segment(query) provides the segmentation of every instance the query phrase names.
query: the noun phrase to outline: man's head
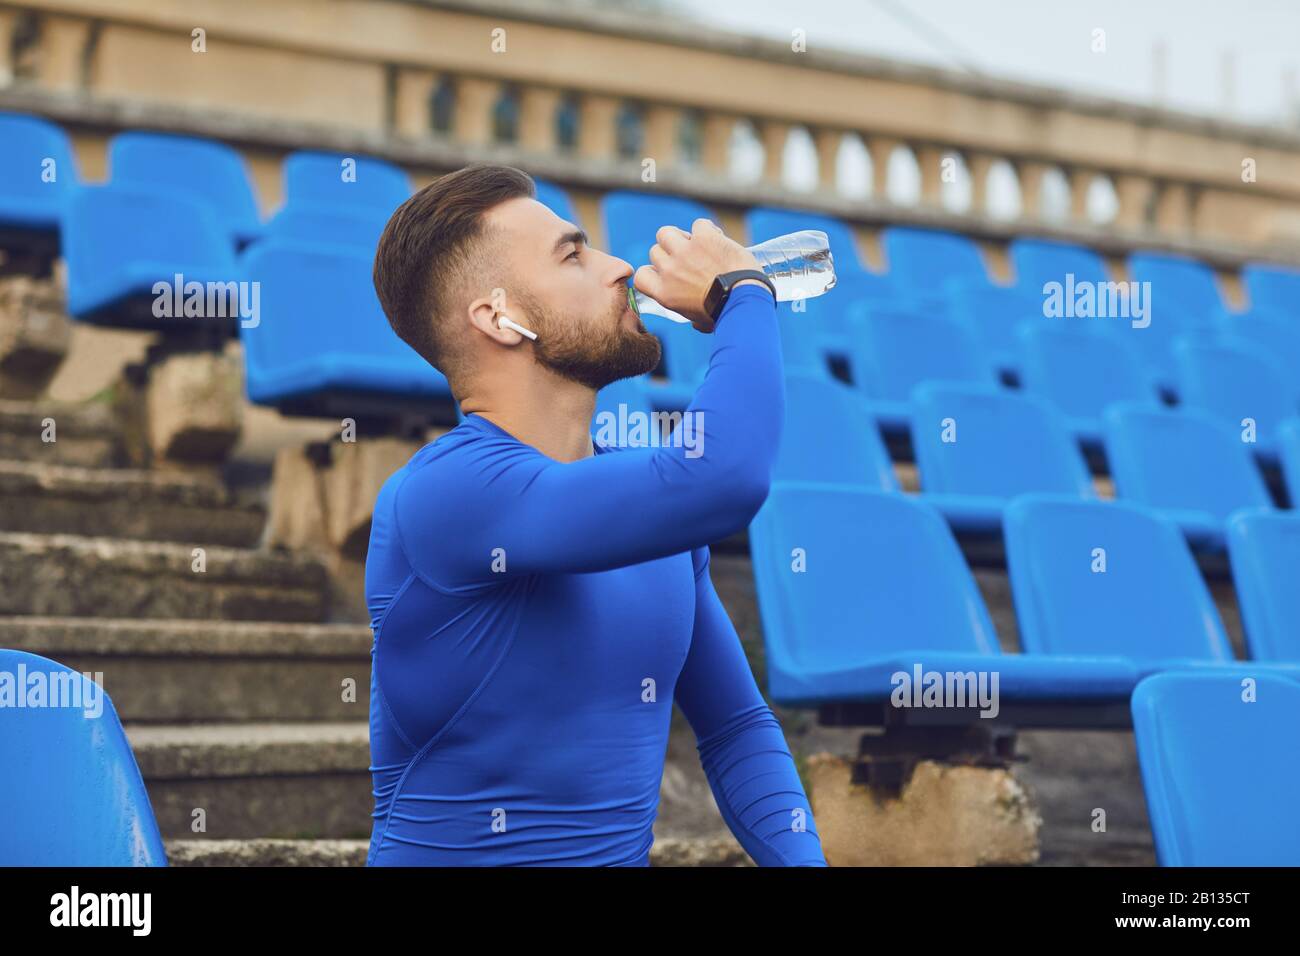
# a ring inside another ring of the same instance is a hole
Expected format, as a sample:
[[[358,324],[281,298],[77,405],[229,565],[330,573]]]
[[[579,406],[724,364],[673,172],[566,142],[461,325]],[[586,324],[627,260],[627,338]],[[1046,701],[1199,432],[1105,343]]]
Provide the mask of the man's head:
[[[442,176],[397,208],[381,236],[374,265],[374,283],[383,308],[396,334],[447,376],[458,396],[490,364],[523,348],[539,365],[562,377],[596,389],[615,380],[651,370],[659,363],[660,345],[627,306],[626,281],[633,271],[628,263],[589,247],[584,233],[536,200],[532,179],[513,167],[479,164]],[[531,342],[497,323],[503,315],[535,333],[538,339]]]

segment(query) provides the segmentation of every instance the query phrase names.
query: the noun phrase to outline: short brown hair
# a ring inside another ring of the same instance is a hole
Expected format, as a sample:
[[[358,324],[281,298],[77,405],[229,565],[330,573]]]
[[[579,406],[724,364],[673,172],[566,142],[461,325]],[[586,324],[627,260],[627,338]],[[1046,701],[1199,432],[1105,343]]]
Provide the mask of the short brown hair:
[[[372,275],[379,301],[395,333],[425,359],[450,378],[455,361],[449,352],[440,321],[451,304],[449,297],[473,271],[484,232],[483,215],[501,202],[518,197],[535,198],[535,184],[529,175],[516,168],[502,165],[474,164],[442,176],[405,201],[391,216],[379,240]]]

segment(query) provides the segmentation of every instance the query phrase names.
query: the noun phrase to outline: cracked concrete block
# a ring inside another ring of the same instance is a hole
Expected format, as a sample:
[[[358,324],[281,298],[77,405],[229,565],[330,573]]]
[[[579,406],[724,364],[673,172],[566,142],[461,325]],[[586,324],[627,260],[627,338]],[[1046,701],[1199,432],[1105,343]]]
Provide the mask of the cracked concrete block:
[[[29,399],[42,395],[67,354],[71,335],[70,322],[65,313],[62,295],[55,281],[33,279],[24,275],[0,279],[0,398]]]
[[[816,754],[808,759],[808,779],[813,811],[827,861],[833,866],[957,866],[1033,864],[1038,860],[1038,836],[1042,821],[1027,792],[1008,769],[920,761],[899,794],[891,795],[853,782],[851,760],[828,754]]]
[[[238,360],[229,354],[196,352],[172,355],[150,368],[145,400],[150,448],[155,459],[169,459],[188,462],[218,462],[224,459],[237,442],[242,427],[243,403],[242,371]]]

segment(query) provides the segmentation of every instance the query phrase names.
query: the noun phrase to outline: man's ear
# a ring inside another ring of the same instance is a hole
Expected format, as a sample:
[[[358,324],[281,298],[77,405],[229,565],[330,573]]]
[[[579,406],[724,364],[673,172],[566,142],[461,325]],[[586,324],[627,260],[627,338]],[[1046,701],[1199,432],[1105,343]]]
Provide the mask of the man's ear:
[[[499,311],[500,297],[494,294],[473,300],[468,307],[468,316],[471,323],[477,330],[503,345],[516,345],[525,338],[518,332],[498,324],[498,319],[504,314]]]

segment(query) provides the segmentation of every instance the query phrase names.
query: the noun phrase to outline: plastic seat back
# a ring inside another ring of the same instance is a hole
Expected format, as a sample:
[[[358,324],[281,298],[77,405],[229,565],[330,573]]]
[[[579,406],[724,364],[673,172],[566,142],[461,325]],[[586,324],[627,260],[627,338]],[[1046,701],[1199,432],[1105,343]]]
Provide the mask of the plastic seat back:
[[[879,307],[860,302],[850,306],[849,319],[853,332],[851,361],[855,386],[871,399],[900,402],[909,400],[913,388],[922,381],[933,380],[992,384],[995,380],[989,363],[974,337],[965,326],[940,314]]]
[[[251,241],[261,234],[261,221],[246,164],[238,152],[223,143],[201,138],[144,131],[127,131],[117,135],[110,141],[108,158],[111,181],[117,183],[135,183],[143,186],[162,185],[185,191],[211,206],[217,218],[229,230],[235,242]]]
[[[1237,508],[1271,506],[1271,497],[1249,450],[1234,431],[1203,414],[1188,410],[1176,411],[1119,403],[1108,408],[1103,416],[1107,456],[1118,497],[1162,509],[1205,512],[1220,522]]]
[[[1023,651],[1036,654],[1123,656],[1139,662],[1183,658],[1230,661],[1234,658],[1216,608],[1197,565],[1177,526],[1143,506],[1119,502],[1085,501],[1052,495],[1026,495],[1011,502],[1003,515],[1008,566]]]
[[[1136,686],[1131,703],[1136,745],[1158,863],[1163,866],[1300,866],[1300,829],[1292,824],[1296,792],[1300,789],[1300,763],[1293,759],[1295,726],[1300,725],[1300,682],[1265,674],[1254,677],[1253,695],[1248,695],[1238,674],[1175,672],[1151,676]]]
[[[1054,492],[1092,498],[1095,494],[1083,456],[1058,412],[1041,400],[995,387],[928,382],[913,390],[912,439],[922,490],[933,493],[1007,497],[1030,492]]]
[[[968,237],[940,230],[893,226],[883,230],[882,237],[891,282],[898,289],[918,289],[936,286],[955,278],[976,282],[989,280],[979,249]]]
[[[1242,509],[1228,520],[1227,541],[1237,596],[1251,657],[1255,660],[1300,662],[1300,588],[1296,587],[1296,569],[1300,567],[1300,513],[1257,509]]]
[[[872,487],[886,491],[898,491],[898,483],[889,457],[870,412],[861,396],[849,387],[837,381],[797,373],[786,377],[786,413],[778,459],[773,469],[773,480],[827,482]]]
[[[1014,269],[1016,285],[1026,291],[1041,295],[1044,285],[1053,282],[1065,284],[1069,275],[1073,275],[1075,281],[1106,282],[1108,277],[1104,260],[1096,251],[1080,245],[1044,239],[1018,238],[1009,243],[1009,255]]]
[[[1001,651],[987,610],[958,547],[942,517],[927,505],[902,495],[826,483],[774,482],[768,498],[749,529],[756,588],[769,661],[788,672],[813,673],[852,664],[868,657],[903,652],[946,650],[997,655]]]
[[[107,867],[168,865],[162,839],[137,763],[110,697],[88,677],[52,660],[22,651],[0,649],[0,679],[9,683],[11,692],[25,696],[25,706],[0,706],[0,765],[3,769],[0,804],[0,863],[9,866]],[[31,696],[39,690],[42,695],[39,707]]]
[[[389,215],[412,195],[411,183],[406,173],[389,162],[371,157],[308,151],[292,153],[284,161],[285,206],[301,202],[373,207]]]

